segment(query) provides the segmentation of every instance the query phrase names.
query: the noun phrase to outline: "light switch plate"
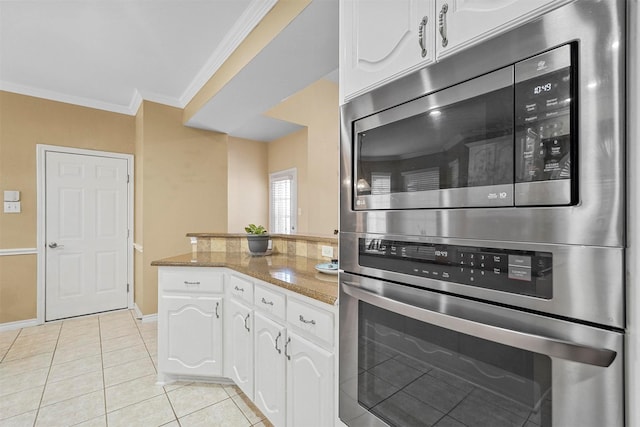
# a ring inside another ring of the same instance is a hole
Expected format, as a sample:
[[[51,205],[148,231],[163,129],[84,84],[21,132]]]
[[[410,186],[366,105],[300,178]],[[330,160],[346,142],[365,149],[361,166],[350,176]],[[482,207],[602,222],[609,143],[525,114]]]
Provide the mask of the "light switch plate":
[[[20,213],[21,211],[21,202],[17,201],[18,202],[4,202],[4,213]]]
[[[4,201],[7,202],[15,202],[20,201],[20,192],[15,190],[5,190],[4,193]]]

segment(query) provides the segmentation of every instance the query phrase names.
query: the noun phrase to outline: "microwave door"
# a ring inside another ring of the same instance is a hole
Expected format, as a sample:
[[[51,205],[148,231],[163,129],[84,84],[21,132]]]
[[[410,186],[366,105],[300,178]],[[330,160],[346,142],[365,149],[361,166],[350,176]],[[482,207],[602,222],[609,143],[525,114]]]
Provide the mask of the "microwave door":
[[[514,148],[513,103],[513,67],[508,67],[426,96],[357,121],[354,125],[354,210],[385,209],[409,209],[492,206],[513,206],[513,152]]]

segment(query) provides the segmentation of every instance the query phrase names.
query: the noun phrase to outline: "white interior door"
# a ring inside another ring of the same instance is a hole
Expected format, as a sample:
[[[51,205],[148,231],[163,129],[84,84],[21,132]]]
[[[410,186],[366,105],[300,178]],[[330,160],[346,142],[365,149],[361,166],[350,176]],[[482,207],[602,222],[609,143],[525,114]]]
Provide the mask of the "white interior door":
[[[52,320],[128,307],[128,260],[127,256],[128,226],[128,208],[127,159],[53,152],[47,151],[45,161],[46,186],[45,195],[46,257],[45,290],[45,320]]]

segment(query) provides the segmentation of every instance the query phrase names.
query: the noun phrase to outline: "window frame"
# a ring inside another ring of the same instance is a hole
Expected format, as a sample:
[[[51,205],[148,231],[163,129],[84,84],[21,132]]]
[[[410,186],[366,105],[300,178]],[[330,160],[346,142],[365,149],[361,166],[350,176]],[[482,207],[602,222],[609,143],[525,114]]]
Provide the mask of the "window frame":
[[[278,234],[295,234],[297,230],[297,167],[275,172],[269,174],[269,229],[271,233]],[[275,211],[274,213],[273,184],[276,181],[284,181],[287,180],[291,181],[290,188],[290,230],[284,231],[276,230],[275,223],[276,225]]]

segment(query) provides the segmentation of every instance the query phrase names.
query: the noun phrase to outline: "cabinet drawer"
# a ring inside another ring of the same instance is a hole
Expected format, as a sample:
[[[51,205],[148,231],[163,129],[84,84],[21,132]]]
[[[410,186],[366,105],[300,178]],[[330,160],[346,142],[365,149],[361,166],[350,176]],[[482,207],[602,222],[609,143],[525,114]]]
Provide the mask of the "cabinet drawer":
[[[223,275],[205,268],[168,268],[159,270],[159,281],[162,291],[198,293],[223,293],[224,289],[223,284]]]
[[[229,288],[231,295],[243,300],[249,304],[253,305],[253,282],[240,276],[233,274],[229,275]]]
[[[282,293],[257,285],[256,285],[254,293],[254,304],[257,309],[264,311],[282,319],[285,319],[285,297]]]
[[[287,306],[287,322],[291,325],[299,329],[332,345],[334,340],[333,336],[334,326],[334,322],[333,313],[315,307],[293,298],[289,298]]]

